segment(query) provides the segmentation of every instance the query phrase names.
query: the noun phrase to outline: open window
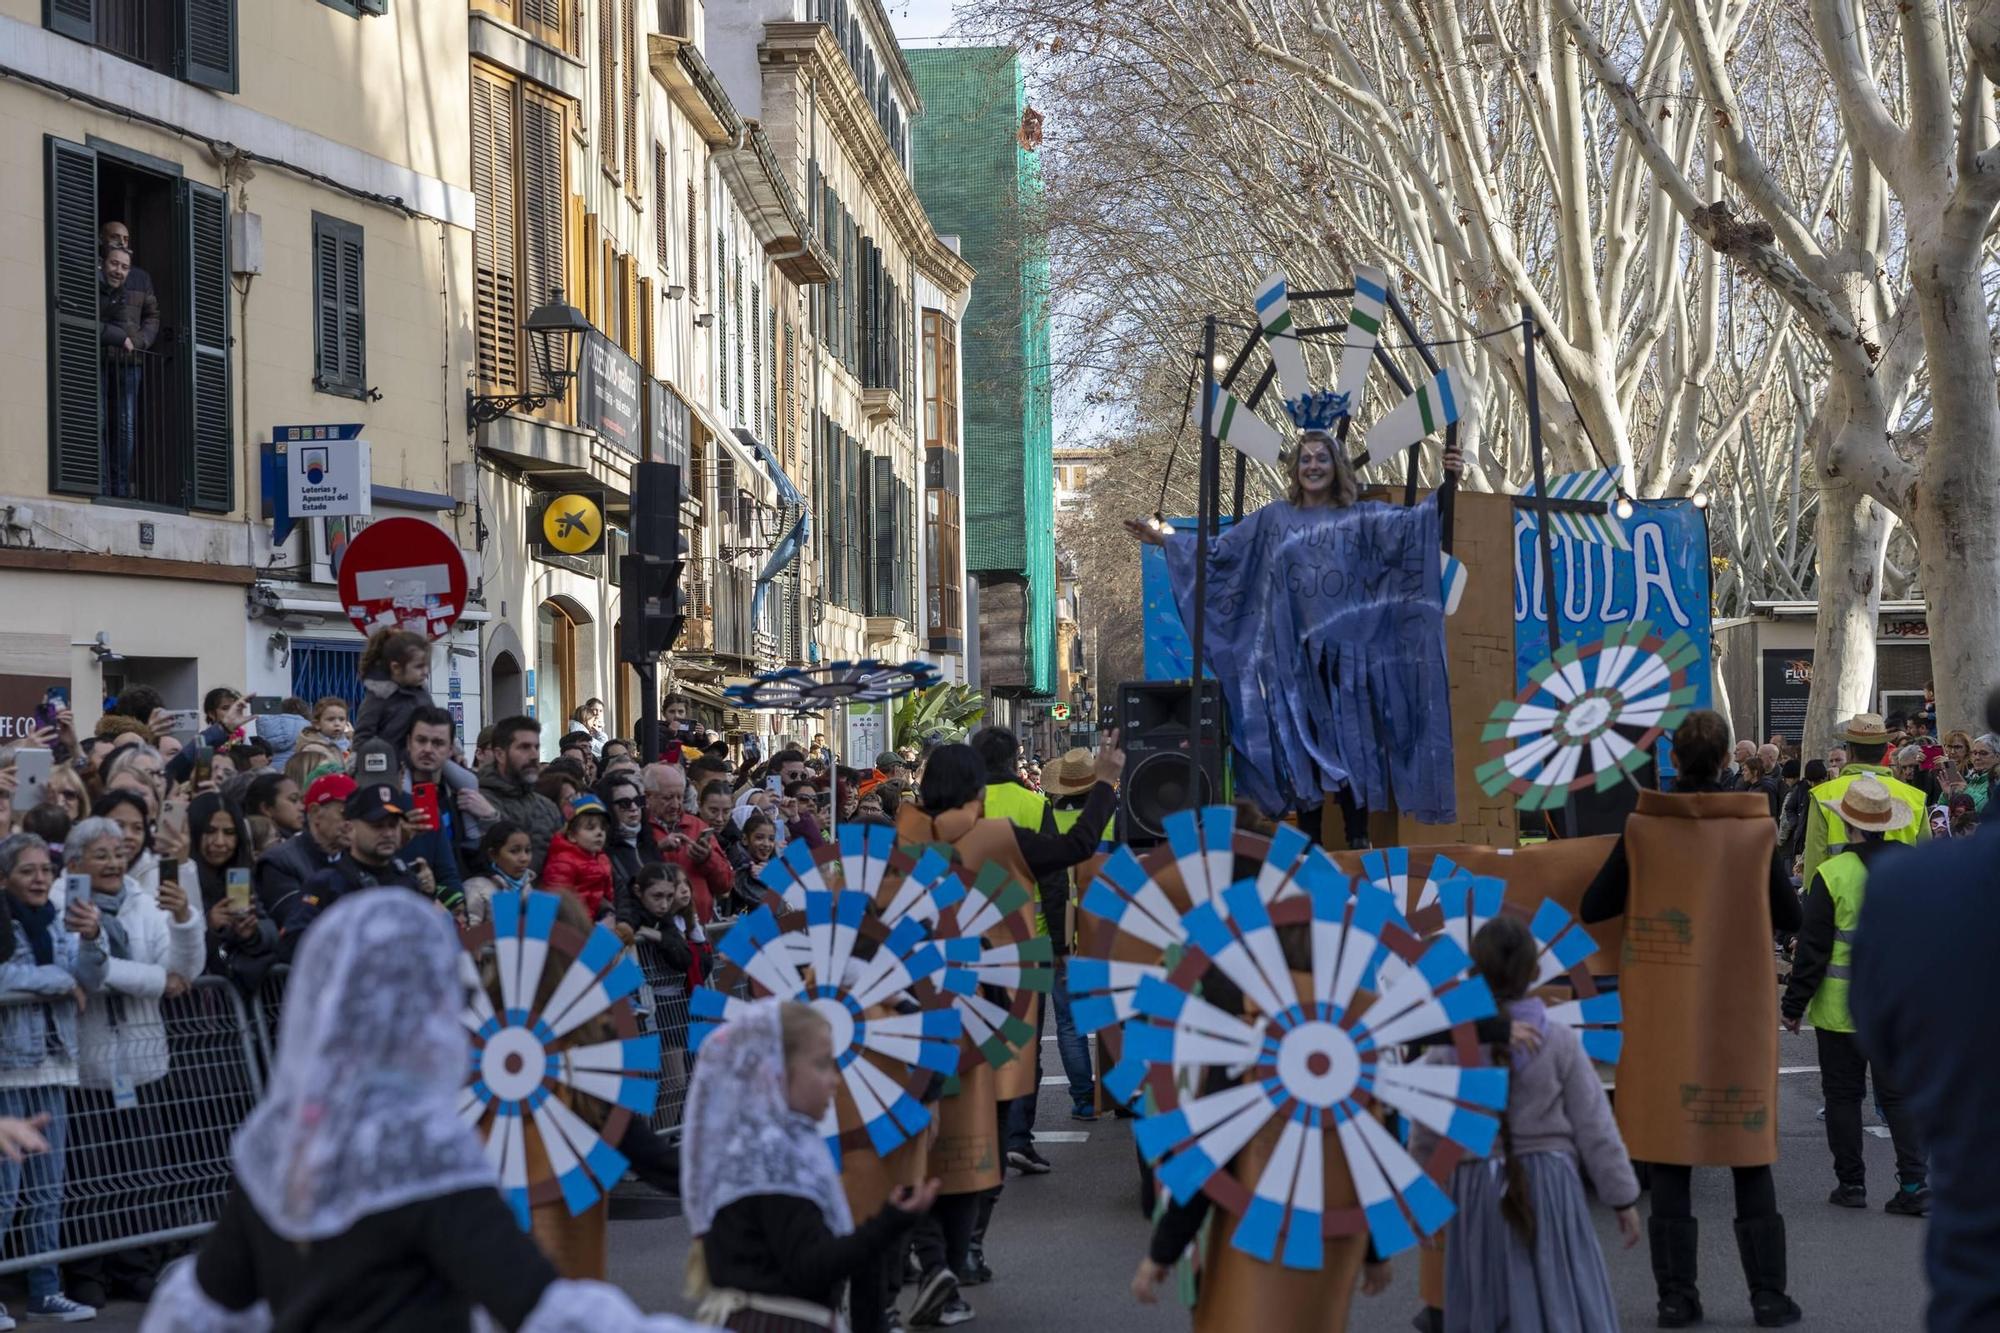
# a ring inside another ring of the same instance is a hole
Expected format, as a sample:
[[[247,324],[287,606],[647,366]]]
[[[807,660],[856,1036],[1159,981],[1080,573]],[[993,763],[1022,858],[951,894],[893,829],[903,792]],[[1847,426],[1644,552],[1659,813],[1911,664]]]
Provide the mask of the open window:
[[[226,201],[222,191],[178,177],[171,165],[105,146],[78,144],[52,138],[45,140],[51,492],[171,508],[227,512],[233,505],[233,461],[228,314],[230,290]],[[99,231],[108,222],[122,222],[131,235],[134,266],[152,286],[158,311],[157,332],[146,347],[108,346],[104,343]]]
[[[165,75],[224,92],[238,92],[237,0],[44,0],[45,25],[54,32],[85,42]]]

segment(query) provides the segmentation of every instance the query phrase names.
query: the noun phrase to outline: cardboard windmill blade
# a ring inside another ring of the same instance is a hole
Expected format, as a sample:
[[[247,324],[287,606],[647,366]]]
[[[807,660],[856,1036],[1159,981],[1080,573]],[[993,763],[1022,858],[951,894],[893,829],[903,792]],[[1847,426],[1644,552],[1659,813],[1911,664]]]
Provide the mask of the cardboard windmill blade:
[[[739,919],[720,944],[720,980],[732,987],[744,980],[757,996],[773,996],[809,1005],[829,1022],[841,1083],[821,1128],[837,1162],[845,1150],[867,1149],[884,1158],[931,1124],[932,1115],[921,1099],[933,1075],[956,1070],[961,1021],[935,983],[945,963],[929,932],[914,920],[891,930],[871,911],[866,893],[834,888],[805,891],[801,908],[776,910],[770,901]],[[692,1051],[746,1002],[704,986],[692,994],[689,1040]]]
[[[1182,915],[1194,906],[1217,901],[1234,882],[1239,857],[1255,865],[1258,895],[1264,902],[1305,895],[1314,882],[1330,882],[1339,877],[1330,860],[1295,826],[1281,824],[1270,838],[1238,831],[1233,807],[1217,806],[1171,814],[1165,819],[1166,842],[1141,857],[1122,845],[1106,861],[1082,897],[1078,952],[1069,962],[1068,983],[1073,1017],[1082,1031],[1103,1033],[1132,1016],[1132,996],[1145,977],[1164,978],[1171,961],[1186,944]],[[1130,1066],[1107,1073],[1107,1083],[1125,1099],[1136,1090],[1140,1070]]]
[[[1184,916],[1188,951],[1167,977],[1141,981],[1124,1031],[1127,1059],[1141,1062],[1158,1108],[1135,1125],[1135,1142],[1178,1202],[1203,1192],[1234,1221],[1226,1246],[1262,1264],[1309,1271],[1323,1267],[1326,1242],[1366,1232],[1383,1258],[1399,1253],[1442,1228],[1455,1209],[1440,1184],[1463,1152],[1486,1153],[1508,1096],[1506,1070],[1401,1062],[1400,1045],[1447,1031],[1469,1066],[1478,1056],[1471,1024],[1494,1013],[1493,998],[1458,944],[1445,937],[1423,944],[1403,928],[1387,893],[1339,878],[1267,905],[1249,878]],[[1391,1109],[1438,1136],[1428,1161],[1420,1163],[1377,1119]],[[1362,983],[1388,951],[1408,963],[1398,981],[1371,992]],[[1243,998],[1239,1015],[1204,997],[1221,978]],[[1190,1073],[1199,1094],[1184,1095],[1179,1076]]]
[[[504,1195],[524,1230],[529,1228],[531,1207],[561,1201],[571,1216],[580,1215],[606,1197],[628,1168],[617,1148],[632,1118],[652,1115],[660,1067],[659,1041],[642,1035],[631,1001],[644,979],[615,934],[600,925],[583,932],[558,920],[559,894],[533,891],[495,896],[489,921],[463,931],[470,996],[462,1018],[472,1037],[471,1075],[459,1111],[482,1133]]]
[[[1580,542],[1601,543],[1622,550],[1630,549],[1623,525],[1609,511],[1610,502],[1616,498],[1622,467],[1615,466],[1556,476],[1549,481],[1549,498],[1597,502],[1605,507],[1598,513],[1576,513],[1554,512],[1551,516],[1553,532]],[[1533,531],[1539,520],[1538,512],[1530,507],[1525,512],[1526,527]],[[1526,494],[1538,494],[1532,484]]]
[[[1516,698],[1498,704],[1481,735],[1493,757],[1476,769],[1476,778],[1488,795],[1513,792],[1521,809],[1538,810],[1561,806],[1570,792],[1593,786],[1601,791],[1628,779],[1650,761],[1650,746],[1685,717],[1696,695],[1686,673],[1699,654],[1694,643],[1681,631],[1663,640],[1642,620],[1610,631],[1602,640],[1585,645],[1565,644],[1531,671],[1529,684]]]

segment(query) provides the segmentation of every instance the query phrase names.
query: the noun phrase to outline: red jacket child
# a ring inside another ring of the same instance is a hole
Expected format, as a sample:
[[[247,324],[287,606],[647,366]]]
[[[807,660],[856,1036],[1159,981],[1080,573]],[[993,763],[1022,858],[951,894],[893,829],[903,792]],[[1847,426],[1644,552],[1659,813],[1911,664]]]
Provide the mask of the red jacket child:
[[[612,913],[613,892],[613,867],[605,848],[610,827],[609,814],[601,799],[586,791],[571,800],[565,832],[553,835],[537,887],[548,890],[568,890],[576,895],[593,922]]]

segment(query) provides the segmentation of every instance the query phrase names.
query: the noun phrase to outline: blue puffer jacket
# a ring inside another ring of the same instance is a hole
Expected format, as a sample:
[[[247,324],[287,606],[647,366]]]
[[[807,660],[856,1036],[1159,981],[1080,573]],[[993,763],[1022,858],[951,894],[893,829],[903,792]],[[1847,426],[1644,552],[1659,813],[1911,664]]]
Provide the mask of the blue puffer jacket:
[[[0,1005],[0,1070],[13,1071],[37,1067],[50,1059],[43,1012],[52,1016],[56,1040],[62,1056],[73,1062],[78,1060],[77,1007],[70,993],[80,986],[88,995],[100,992],[105,984],[108,960],[101,933],[96,941],[84,941],[66,930],[59,914],[51,927],[55,963],[38,965],[23,927],[17,921],[9,923],[14,935],[12,955],[0,965],[0,991],[17,997],[33,996],[52,997],[47,1000],[12,998]]]

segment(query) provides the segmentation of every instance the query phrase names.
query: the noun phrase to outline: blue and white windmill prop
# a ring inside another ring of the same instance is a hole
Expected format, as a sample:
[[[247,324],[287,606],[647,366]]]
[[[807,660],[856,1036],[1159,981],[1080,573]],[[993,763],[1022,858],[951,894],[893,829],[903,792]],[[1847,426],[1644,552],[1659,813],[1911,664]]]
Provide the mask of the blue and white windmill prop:
[[[1470,1024],[1495,1012],[1492,997],[1460,947],[1447,937],[1422,944],[1406,930],[1387,892],[1312,870],[1302,893],[1266,905],[1254,879],[1246,879],[1184,915],[1187,952],[1166,978],[1143,977],[1132,995],[1133,1017],[1124,1025],[1125,1063],[1141,1065],[1157,1106],[1134,1129],[1138,1147],[1177,1201],[1201,1192],[1238,1218],[1230,1243],[1255,1259],[1310,1271],[1322,1267],[1324,1240],[1366,1230],[1383,1257],[1398,1253],[1441,1229],[1454,1208],[1440,1183],[1464,1152],[1487,1153],[1507,1099],[1507,1072],[1500,1069],[1402,1063],[1398,1046],[1450,1030],[1463,1058],[1477,1055]],[[1376,1118],[1380,1107],[1391,1108],[1438,1136],[1428,1162],[1421,1163]],[[1325,1195],[1328,1137],[1335,1141],[1360,1206],[1332,1207]],[[1238,1178],[1228,1167],[1263,1130],[1279,1125],[1276,1142],[1254,1181]],[[1203,979],[1220,975],[1244,998],[1244,1014],[1231,1013],[1201,995]],[[1409,965],[1399,979],[1371,993],[1362,984],[1388,952]],[[1286,956],[1278,930],[1287,926],[1302,930],[1311,957]]]
[[[460,1114],[484,1134],[486,1151],[498,1171],[502,1193],[525,1231],[532,1206],[561,1201],[573,1217],[606,1197],[628,1168],[617,1147],[633,1117],[644,1121],[654,1109],[661,1060],[658,1040],[641,1034],[631,1000],[644,979],[614,933],[599,925],[584,933],[558,921],[559,894],[533,892],[495,895],[489,922],[463,931],[469,998],[461,1019],[472,1035],[471,1069]],[[571,1101],[592,1100],[606,1109],[600,1129],[578,1114]],[[473,962],[490,948],[493,994]]]
[[[935,846],[897,848],[894,831],[887,827],[850,825],[840,829],[834,845],[814,853],[796,840],[766,868],[764,882],[778,904],[796,910],[832,881],[854,885],[877,907],[881,924],[893,933],[919,927],[933,940],[942,961],[934,979],[959,1015],[965,1045],[958,1072],[968,1072],[980,1060],[1000,1066],[1034,1038],[1033,995],[1052,990],[1054,970],[1052,941],[1034,935],[1026,910],[1033,902],[1030,890],[992,863],[974,877]]]
[[[950,1074],[958,1069],[960,1016],[937,986],[946,966],[941,950],[921,922],[910,918],[889,928],[871,909],[867,891],[821,880],[823,886],[803,890],[799,910],[788,909],[775,897],[739,919],[718,945],[723,981],[743,980],[754,993],[807,1003],[829,1021],[841,1087],[821,1126],[837,1161],[843,1148],[867,1146],[884,1157],[929,1125],[932,1115],[922,1099],[933,1074]],[[704,986],[692,992],[689,1042],[694,1052],[716,1027],[730,1019],[747,1001]],[[842,1118],[855,1120],[860,1129],[843,1134]]]

